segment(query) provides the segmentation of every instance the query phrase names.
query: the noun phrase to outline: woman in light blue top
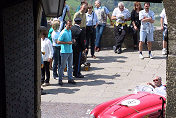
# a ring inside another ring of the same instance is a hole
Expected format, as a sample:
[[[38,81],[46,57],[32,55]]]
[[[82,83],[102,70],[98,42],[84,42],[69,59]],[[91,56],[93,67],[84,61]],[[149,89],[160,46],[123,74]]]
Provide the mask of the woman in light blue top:
[[[95,12],[92,11],[93,7],[92,5],[88,5],[88,12],[86,14],[86,54],[88,54],[89,42],[90,40],[91,46],[91,56],[92,58],[96,58],[94,54],[96,52],[94,51],[95,45],[96,32],[96,28],[98,24],[97,14],[96,16]]]

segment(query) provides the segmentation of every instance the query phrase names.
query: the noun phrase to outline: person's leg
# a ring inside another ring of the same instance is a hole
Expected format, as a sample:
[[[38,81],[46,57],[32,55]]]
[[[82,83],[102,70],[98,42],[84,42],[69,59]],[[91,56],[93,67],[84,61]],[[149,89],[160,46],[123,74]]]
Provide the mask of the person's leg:
[[[53,77],[55,80],[57,76],[58,77],[57,69],[58,65],[59,54],[58,56],[59,52],[59,51],[58,47],[54,46],[53,47],[54,51],[53,56]]]
[[[100,35],[99,38],[98,46],[96,47],[100,48],[97,50],[100,51],[101,47],[101,40],[105,26],[106,25],[102,25],[100,26],[99,35]]]
[[[134,46],[134,50],[138,49],[137,48],[137,39],[138,31],[135,30],[133,33],[133,38]]]
[[[64,68],[65,68],[68,57],[69,56],[65,53],[61,53],[61,65],[59,71],[59,80],[62,80]]]
[[[119,48],[119,43],[118,38],[120,34],[119,29],[117,26],[114,26],[114,36],[115,34],[114,38],[116,43],[115,44],[113,47],[114,52],[117,53],[117,48]]]
[[[67,62],[67,66],[68,80],[74,79],[72,77],[73,68],[72,70],[73,60],[73,53],[69,53],[68,56]]]
[[[152,49],[152,41],[154,41],[153,38],[153,32],[149,33],[147,35],[147,41],[148,39],[147,45],[149,53],[149,58],[151,58],[152,60],[153,57],[151,53]]]
[[[139,58],[143,59],[144,58],[142,54],[143,46],[144,41],[145,43],[146,34],[148,34],[144,31],[140,31],[140,36],[139,49]]]
[[[75,46],[73,49],[73,76],[79,76],[77,75],[78,69],[78,62],[79,52],[77,48]]]
[[[126,31],[127,30],[123,29],[119,37],[120,46],[119,47],[118,52],[121,53],[122,52],[121,47],[124,40],[125,39]]]
[[[41,67],[41,84],[44,84],[45,80],[45,63],[43,61],[43,65],[44,65],[42,69]]]
[[[167,54],[167,48],[166,50],[167,46],[167,41],[165,41],[165,36],[164,38],[165,32],[163,30],[163,46],[162,53],[163,55]]]
[[[93,32],[91,36],[91,55],[92,57],[96,55],[94,55],[95,51],[94,49],[95,47],[95,37],[96,33],[95,28],[93,28]]]
[[[83,78],[85,76],[82,76],[81,71],[81,64],[82,52],[79,52],[78,63],[78,69],[77,74],[79,78]]]
[[[100,26],[99,24],[96,28],[96,38],[95,47],[97,50],[99,40],[100,38]]]
[[[152,42],[148,41],[147,43],[148,47],[148,51],[151,51],[152,49]]]
[[[45,83],[49,83],[50,79],[50,72],[49,68],[50,62],[45,61],[45,65],[46,77]]]
[[[61,63],[61,56],[60,49],[61,51],[61,46],[58,46],[58,74],[60,69]]]
[[[86,27],[86,53],[88,56],[89,45],[89,41],[91,36],[90,27]]]

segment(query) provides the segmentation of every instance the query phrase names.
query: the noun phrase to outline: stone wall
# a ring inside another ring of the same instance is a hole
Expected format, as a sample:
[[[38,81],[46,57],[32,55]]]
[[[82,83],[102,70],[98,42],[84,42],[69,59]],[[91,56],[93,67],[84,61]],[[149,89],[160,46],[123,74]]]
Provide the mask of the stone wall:
[[[101,44],[102,47],[111,47],[115,44],[114,35],[114,30],[113,26],[111,26],[107,25],[103,33]],[[162,48],[162,33],[160,29],[159,28],[155,28],[154,35],[154,41],[152,46],[152,50],[161,50]],[[125,48],[133,48],[133,42],[132,33],[129,32],[128,31],[124,41],[123,46]],[[146,49],[146,47],[144,44],[144,49]]]
[[[169,40],[169,45],[168,43],[169,53],[167,63],[166,73],[167,87],[167,99],[166,114],[166,118],[175,118],[176,116],[176,24],[175,19],[176,15],[175,8],[176,4],[176,0],[163,0],[164,4],[164,6],[166,9],[166,15],[167,15],[169,35],[168,34]]]

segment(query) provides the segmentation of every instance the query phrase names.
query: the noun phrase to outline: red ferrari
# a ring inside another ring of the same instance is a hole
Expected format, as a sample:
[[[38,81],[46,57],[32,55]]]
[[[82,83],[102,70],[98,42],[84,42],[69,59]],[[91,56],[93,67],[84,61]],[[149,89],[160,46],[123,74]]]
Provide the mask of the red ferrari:
[[[90,114],[90,118],[164,118],[165,113],[165,109],[166,105],[165,102],[166,98],[160,95],[148,92],[140,91],[142,92],[137,92],[137,94],[132,94],[121,97],[107,102],[101,104],[95,107]]]

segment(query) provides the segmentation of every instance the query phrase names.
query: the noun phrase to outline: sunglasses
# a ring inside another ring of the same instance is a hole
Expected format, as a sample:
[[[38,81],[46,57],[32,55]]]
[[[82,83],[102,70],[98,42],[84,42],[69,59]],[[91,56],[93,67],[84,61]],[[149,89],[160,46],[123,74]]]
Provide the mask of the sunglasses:
[[[153,81],[153,82],[158,81],[160,80],[156,79],[154,80]]]

